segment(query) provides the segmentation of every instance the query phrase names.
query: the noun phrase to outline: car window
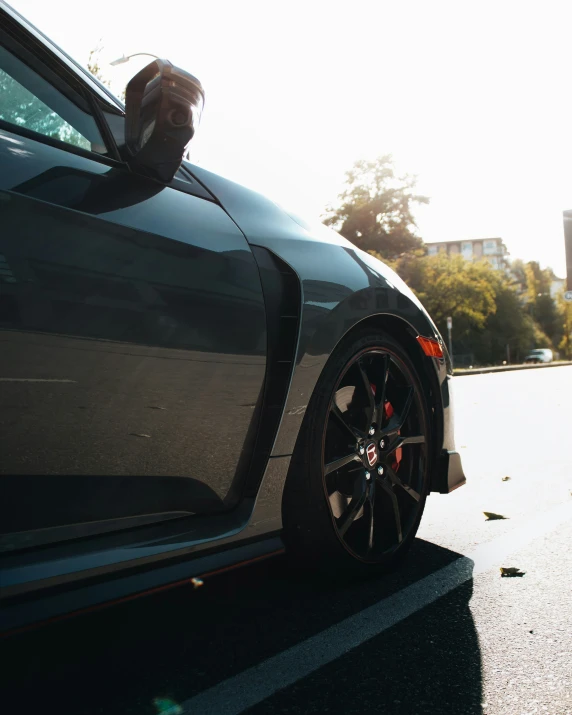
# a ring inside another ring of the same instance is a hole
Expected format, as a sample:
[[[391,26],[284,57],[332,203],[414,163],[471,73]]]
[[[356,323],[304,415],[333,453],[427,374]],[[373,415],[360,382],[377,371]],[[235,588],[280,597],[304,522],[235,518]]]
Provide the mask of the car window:
[[[62,93],[15,56],[0,46],[0,120],[11,124],[89,151],[100,153],[108,153],[94,119],[90,114]]]

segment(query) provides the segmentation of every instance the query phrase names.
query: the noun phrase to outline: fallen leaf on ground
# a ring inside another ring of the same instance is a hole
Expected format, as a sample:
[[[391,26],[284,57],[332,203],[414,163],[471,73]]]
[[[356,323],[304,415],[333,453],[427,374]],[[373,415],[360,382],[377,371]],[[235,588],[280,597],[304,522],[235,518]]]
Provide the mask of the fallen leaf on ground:
[[[506,476],[502,477],[502,479],[503,482],[511,480],[511,477],[509,476]]]
[[[500,567],[501,577],[521,577],[526,573],[515,567]]]
[[[487,520],[503,520],[508,518],[505,516],[491,512],[488,512],[484,511],[483,513],[487,518]]]

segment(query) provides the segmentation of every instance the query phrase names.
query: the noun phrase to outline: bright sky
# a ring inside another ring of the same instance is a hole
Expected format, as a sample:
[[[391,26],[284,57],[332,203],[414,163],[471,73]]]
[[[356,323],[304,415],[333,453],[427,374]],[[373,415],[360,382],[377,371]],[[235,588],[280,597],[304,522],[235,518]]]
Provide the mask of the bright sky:
[[[81,63],[86,63],[90,49],[102,41],[101,66],[117,92],[150,58],[137,58],[118,68],[105,64],[123,54],[147,51],[166,58],[197,76],[205,86],[207,100],[201,126],[192,144],[191,161],[256,189],[304,216],[319,216],[340,190],[345,170],[357,159],[393,153],[400,170],[418,175],[418,191],[431,197],[430,205],[416,210],[420,233],[426,241],[501,236],[513,256],[552,266],[558,275],[565,276],[562,210],[572,209],[572,109],[570,37],[572,6],[570,0],[419,1],[249,0],[172,0],[162,3],[101,0],[84,4],[71,0],[10,0],[15,7]]]

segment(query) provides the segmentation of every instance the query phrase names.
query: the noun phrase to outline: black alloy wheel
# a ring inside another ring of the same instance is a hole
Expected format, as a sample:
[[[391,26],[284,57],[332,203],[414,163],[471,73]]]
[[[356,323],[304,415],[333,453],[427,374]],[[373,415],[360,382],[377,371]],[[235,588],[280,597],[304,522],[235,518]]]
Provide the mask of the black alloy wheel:
[[[420,398],[409,372],[397,356],[387,350],[373,348],[361,352],[349,362],[333,392],[323,438],[323,468],[324,486],[337,534],[343,544],[354,556],[367,561],[374,561],[397,548],[416,522],[424,491],[428,437]]]
[[[420,522],[429,488],[433,449],[430,416],[425,387],[416,365],[426,357],[420,355],[414,360],[393,337],[365,328],[348,336],[330,357],[308,406],[285,486],[283,503],[284,541],[296,564],[336,576],[348,572],[367,575],[390,569],[403,559],[412,543]]]

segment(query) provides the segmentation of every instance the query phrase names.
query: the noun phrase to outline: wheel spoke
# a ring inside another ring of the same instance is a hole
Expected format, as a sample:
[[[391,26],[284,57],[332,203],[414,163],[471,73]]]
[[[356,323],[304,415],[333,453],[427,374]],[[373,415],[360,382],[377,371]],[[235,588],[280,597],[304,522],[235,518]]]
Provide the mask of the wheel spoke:
[[[389,497],[392,504],[395,521],[397,536],[399,544],[402,542],[402,536],[401,521],[398,501],[396,496],[391,487],[386,481],[380,481],[379,486],[386,492]]]
[[[328,475],[333,472],[343,467],[353,461],[361,461],[358,455],[354,453],[352,453],[345,456],[326,464],[324,468],[325,475]]]
[[[338,406],[333,401],[331,409],[331,412],[335,417],[340,425],[348,431],[351,435],[353,440],[357,441],[365,437],[364,433],[360,430],[348,424],[344,418],[342,413]]]
[[[361,377],[363,386],[368,402],[368,421],[370,425],[374,421],[376,407],[374,395],[369,378],[364,367],[362,360],[358,360],[357,364]]]
[[[407,418],[413,401],[414,395],[414,388],[410,387],[402,409],[399,415],[400,422],[399,429],[402,428]]]
[[[386,388],[389,371],[390,359],[389,355],[383,355],[382,357],[376,356],[377,359],[374,358],[372,379],[373,383],[376,387],[375,398],[375,407],[376,405],[374,420],[379,427],[382,424],[383,412],[385,401]]]
[[[386,466],[387,475],[392,483],[396,486],[401,488],[412,497],[415,501],[419,502],[421,498],[420,494],[407,484],[403,482],[395,472],[388,466]]]
[[[386,454],[389,455],[398,449],[404,446],[412,444],[425,444],[425,439],[424,435],[415,435],[417,436],[403,437],[399,437],[386,449]]]
[[[354,494],[347,508],[337,521],[337,527],[341,536],[345,535],[349,528],[354,522],[359,512],[364,505],[367,497],[367,492],[361,479],[357,479]]]
[[[413,435],[415,436],[404,437],[401,442],[400,446],[411,444],[425,444],[425,435]]]
[[[372,551],[374,538],[374,513],[375,491],[375,481],[372,480],[368,489],[367,502],[368,523],[367,528],[367,534],[368,538],[367,543],[367,549],[368,553]]]
[[[407,396],[401,409],[400,412],[394,414],[391,418],[386,428],[381,431],[383,436],[389,436],[398,433],[403,427],[410,411],[414,396],[414,388],[410,387],[408,390]]]

